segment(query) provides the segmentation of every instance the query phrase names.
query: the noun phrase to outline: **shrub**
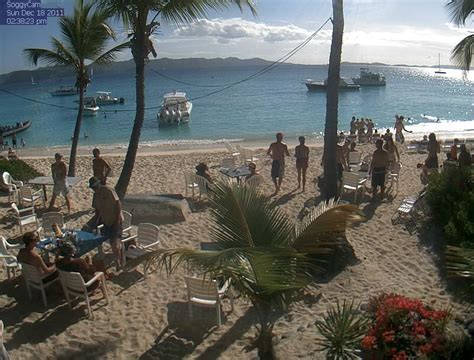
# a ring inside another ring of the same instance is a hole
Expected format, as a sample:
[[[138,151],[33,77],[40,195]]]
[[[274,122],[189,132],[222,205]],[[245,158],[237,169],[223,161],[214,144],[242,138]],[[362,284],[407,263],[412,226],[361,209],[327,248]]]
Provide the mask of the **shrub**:
[[[432,175],[428,188],[427,199],[436,223],[440,224],[447,238],[447,242],[451,245],[474,248],[474,190],[470,182],[470,173],[468,170],[456,168],[448,168],[439,174]]]
[[[359,306],[355,306],[353,300],[350,304],[344,301],[341,307],[338,301],[336,307],[330,308],[322,319],[315,322],[316,327],[323,338],[317,341],[321,348],[326,351],[326,359],[359,359],[360,347],[360,343],[368,328],[368,319],[360,314],[358,310]]]
[[[10,173],[15,180],[19,180],[25,182],[33,178],[43,175],[22,160],[0,160],[0,173],[6,172]]]
[[[369,331],[362,341],[362,346],[372,358],[395,359],[449,359],[453,348],[447,332],[447,324],[450,319],[450,313],[446,310],[435,310],[425,305],[418,299],[412,299],[396,294],[383,294],[371,300],[368,311],[372,323]]]

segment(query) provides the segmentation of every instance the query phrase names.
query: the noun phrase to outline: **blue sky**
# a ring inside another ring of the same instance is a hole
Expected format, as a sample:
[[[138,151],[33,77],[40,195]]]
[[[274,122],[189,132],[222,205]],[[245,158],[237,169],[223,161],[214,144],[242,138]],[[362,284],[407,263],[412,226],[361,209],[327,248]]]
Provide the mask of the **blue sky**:
[[[191,26],[180,26],[163,24],[158,35],[153,38],[160,57],[182,58],[187,57],[225,57],[234,56],[242,58],[260,57],[272,61],[295,47],[324,22],[332,13],[331,0],[257,0],[258,17],[254,18],[247,9],[242,13],[236,9],[210,14],[207,19],[201,19]],[[437,63],[440,52],[442,63],[449,63],[450,52],[454,45],[473,29],[458,28],[449,23],[449,14],[445,8],[446,0],[344,0],[345,30],[343,53],[343,61],[362,62],[382,62],[392,64],[432,65]],[[22,49],[29,47],[48,47],[50,36],[58,36],[58,29],[55,18],[49,18],[47,26],[0,26],[0,73],[33,67],[23,59]],[[290,62],[312,64],[324,64],[328,62],[331,33],[331,28],[328,24],[310,44],[292,58]],[[71,14],[73,0],[42,0],[42,7],[63,7],[66,14]],[[117,31],[122,37],[126,34],[120,24],[114,24]],[[126,50],[120,59],[130,59],[130,53]]]

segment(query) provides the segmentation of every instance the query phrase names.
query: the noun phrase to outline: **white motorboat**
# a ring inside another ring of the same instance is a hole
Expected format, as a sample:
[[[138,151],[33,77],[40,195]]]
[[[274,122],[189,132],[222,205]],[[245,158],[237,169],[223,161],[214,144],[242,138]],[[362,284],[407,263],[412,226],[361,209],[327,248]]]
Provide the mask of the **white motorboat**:
[[[110,92],[101,91],[97,91],[96,102],[99,105],[109,105],[120,104],[124,104],[125,100],[123,97],[118,98],[116,97],[112,97]]]
[[[356,84],[362,86],[385,86],[386,84],[386,80],[384,76],[378,73],[374,73],[372,72],[367,68],[360,68],[360,73],[359,77],[352,78],[354,84]]]
[[[76,87],[71,87],[61,86],[57,89],[49,92],[52,96],[66,96],[77,95],[78,93],[78,91]]]
[[[97,106],[96,99],[93,97],[85,97],[84,99],[83,116],[90,117],[95,116],[97,115],[100,108]]]
[[[192,103],[187,99],[186,94],[187,93],[174,91],[175,92],[169,93],[164,95],[162,104],[159,112],[157,115],[159,126],[165,126],[187,124],[190,119],[192,108]]]
[[[327,79],[323,81],[318,81],[310,79],[306,79],[304,82],[309,92],[310,91],[327,91]],[[339,90],[342,91],[355,91],[359,90],[360,86],[355,84],[348,83],[345,79],[341,78],[340,79],[339,86]]]

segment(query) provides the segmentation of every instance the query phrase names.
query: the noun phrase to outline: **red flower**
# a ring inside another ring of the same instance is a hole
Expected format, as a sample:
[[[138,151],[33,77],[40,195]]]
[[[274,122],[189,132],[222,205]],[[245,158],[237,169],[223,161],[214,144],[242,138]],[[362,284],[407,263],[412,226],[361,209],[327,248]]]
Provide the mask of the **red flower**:
[[[377,340],[376,339],[374,336],[365,336],[362,341],[362,346],[366,349],[375,349]]]
[[[394,333],[395,333],[392,329],[391,331],[387,331],[382,334],[384,342],[387,343],[393,342],[395,337]]]
[[[433,351],[433,349],[432,344],[429,343],[421,345],[419,348],[418,348],[421,353],[426,354],[427,354]]]
[[[392,359],[395,360],[408,360],[408,357],[404,350],[401,351],[394,355]]]

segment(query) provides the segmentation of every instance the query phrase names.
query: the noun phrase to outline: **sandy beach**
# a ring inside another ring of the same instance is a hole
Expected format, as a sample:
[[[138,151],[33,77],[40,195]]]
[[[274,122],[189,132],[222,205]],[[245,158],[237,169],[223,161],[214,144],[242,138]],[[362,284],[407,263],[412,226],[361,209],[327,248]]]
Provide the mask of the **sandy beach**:
[[[0,318],[5,324],[5,345],[12,359],[218,359],[256,359],[256,350],[246,352],[245,348],[254,334],[255,316],[248,301],[240,297],[235,300],[235,310],[231,313],[229,301],[224,302],[224,324],[219,328],[215,328],[215,310],[196,308],[194,321],[189,320],[184,283],[185,269],[178,270],[169,278],[164,272],[154,271],[144,280],[140,268],[129,272],[119,272],[107,283],[110,299],[109,306],[102,301],[93,304],[94,320],[87,319],[85,303],[81,303],[70,310],[60,290],[48,292],[49,308],[44,310],[38,292],[33,292],[33,300],[29,300],[23,283],[17,280],[9,284],[4,268],[0,270]],[[382,292],[395,292],[418,298],[442,308],[449,305],[459,311],[463,307],[448,293],[436,263],[436,257],[424,234],[411,234],[401,225],[392,225],[390,219],[404,198],[417,193],[422,189],[416,164],[425,160],[425,154],[409,154],[400,146],[402,166],[398,194],[391,189],[383,202],[370,202],[370,194],[364,196],[359,205],[366,216],[366,221],[348,230],[347,236],[359,261],[324,283],[314,284],[307,290],[303,298],[292,306],[289,313],[280,318],[274,328],[276,355],[290,359],[315,359],[324,358],[314,341],[318,335],[313,322],[338,300],[353,299],[365,302],[372,296]],[[207,162],[215,179],[219,178],[219,163],[227,155],[223,149],[183,149],[158,152],[141,147],[128,193],[185,194],[183,170],[193,171],[195,165],[201,161]],[[282,210],[297,221],[307,208],[319,203],[319,193],[314,180],[322,173],[320,163],[322,151],[321,147],[311,147],[306,193],[298,190],[293,158],[287,161],[285,178],[281,192],[272,198]],[[185,222],[160,226],[161,246],[168,248],[181,247],[198,248],[200,242],[208,241],[212,222],[208,209],[204,206],[191,206],[192,211]],[[66,217],[68,227],[80,228],[91,216],[92,191],[86,187],[86,181],[91,175],[91,155],[79,156],[77,174],[84,180],[72,190],[73,214]],[[11,239],[20,234],[8,211],[7,197],[2,193],[0,213],[0,234]],[[256,154],[260,159],[257,170],[266,178],[262,190],[269,196],[274,190],[270,175],[270,160],[264,146],[257,146]],[[42,173],[49,175],[54,149],[51,153],[31,154],[24,160]],[[114,176],[119,176],[124,156],[124,149],[103,154],[114,170]],[[373,145],[359,146],[364,155],[373,152]],[[81,155],[88,154],[90,149],[81,149]],[[115,184],[115,177],[110,180],[110,184]],[[68,152],[64,152],[66,164]],[[101,299],[98,293],[93,299]]]

